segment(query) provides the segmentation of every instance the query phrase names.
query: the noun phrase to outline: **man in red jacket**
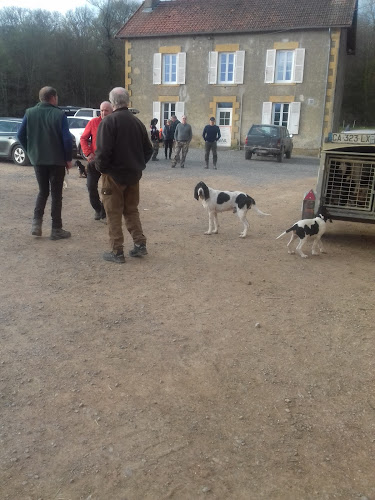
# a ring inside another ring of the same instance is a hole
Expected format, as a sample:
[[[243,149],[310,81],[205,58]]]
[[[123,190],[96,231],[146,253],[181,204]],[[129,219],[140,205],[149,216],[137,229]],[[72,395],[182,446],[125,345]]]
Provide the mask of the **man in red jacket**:
[[[82,150],[88,161],[87,170],[87,186],[91,205],[95,211],[95,220],[106,219],[106,214],[104,208],[99,196],[98,189],[98,182],[101,174],[95,167],[95,161],[96,139],[98,127],[104,117],[112,113],[113,109],[111,103],[107,101],[103,101],[100,106],[100,116],[89,121],[81,137],[80,141]]]

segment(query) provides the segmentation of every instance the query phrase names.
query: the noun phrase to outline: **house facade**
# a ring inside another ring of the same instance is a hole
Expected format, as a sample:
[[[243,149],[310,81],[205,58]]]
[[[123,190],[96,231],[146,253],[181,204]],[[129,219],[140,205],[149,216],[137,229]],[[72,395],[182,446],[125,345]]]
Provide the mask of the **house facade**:
[[[285,124],[293,136],[295,152],[316,153],[329,131],[338,129],[344,82],[343,76],[347,58],[354,52],[354,32],[356,17],[357,0],[300,0],[297,8],[293,0],[237,0],[230,3],[219,0],[146,0],[118,33],[117,37],[125,40],[125,86],[131,95],[131,104],[140,110],[140,119],[146,123],[156,116],[161,124],[174,113],[180,119],[184,113],[193,129],[193,142],[197,145],[202,142],[201,134],[210,117],[214,115],[223,135],[219,144],[224,147],[240,147],[244,142],[247,131],[253,123]]]

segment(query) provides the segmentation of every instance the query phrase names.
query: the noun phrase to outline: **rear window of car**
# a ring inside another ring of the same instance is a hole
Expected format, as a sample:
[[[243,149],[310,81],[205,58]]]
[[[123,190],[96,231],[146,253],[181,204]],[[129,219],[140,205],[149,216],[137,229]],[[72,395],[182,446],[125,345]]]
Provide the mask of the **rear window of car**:
[[[278,137],[279,135],[279,130],[281,129],[272,126],[266,125],[254,125],[250,128],[248,136],[249,135],[257,135],[274,137]]]

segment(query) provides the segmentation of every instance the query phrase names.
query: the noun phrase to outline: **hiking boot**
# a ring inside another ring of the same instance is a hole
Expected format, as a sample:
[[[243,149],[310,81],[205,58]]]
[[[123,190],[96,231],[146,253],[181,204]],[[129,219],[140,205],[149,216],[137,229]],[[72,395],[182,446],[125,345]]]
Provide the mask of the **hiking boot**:
[[[34,219],[32,222],[32,229],[31,234],[38,237],[42,236],[42,220],[40,220]]]
[[[206,164],[207,165],[203,168],[207,169],[210,167]]]
[[[134,244],[134,248],[128,252],[131,257],[140,257],[144,256],[148,254],[147,249],[145,244],[139,244],[141,245]]]
[[[94,220],[100,220],[102,218],[102,214],[101,210],[97,210],[99,211],[95,211]]]
[[[53,228],[51,232],[50,239],[52,240],[56,240],[69,238],[71,237],[71,233],[70,232],[63,229],[62,228],[56,229]]]
[[[109,262],[121,263],[125,263],[125,259],[123,251],[121,250],[122,251],[117,251],[116,253],[112,251],[103,253],[103,259]]]
[[[217,168],[215,164],[213,168],[216,170]]]

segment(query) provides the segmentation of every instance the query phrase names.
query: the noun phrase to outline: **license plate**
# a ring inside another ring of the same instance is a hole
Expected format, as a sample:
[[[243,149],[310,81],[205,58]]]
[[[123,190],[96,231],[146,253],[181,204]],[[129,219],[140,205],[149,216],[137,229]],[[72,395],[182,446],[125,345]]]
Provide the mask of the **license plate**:
[[[347,143],[360,145],[364,145],[375,144],[375,134],[360,134],[340,133],[332,133],[332,142],[337,143]]]

